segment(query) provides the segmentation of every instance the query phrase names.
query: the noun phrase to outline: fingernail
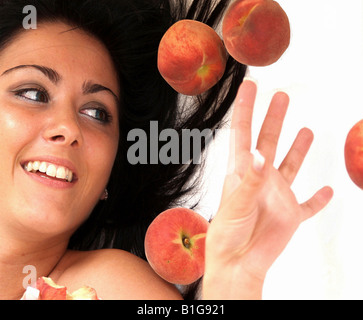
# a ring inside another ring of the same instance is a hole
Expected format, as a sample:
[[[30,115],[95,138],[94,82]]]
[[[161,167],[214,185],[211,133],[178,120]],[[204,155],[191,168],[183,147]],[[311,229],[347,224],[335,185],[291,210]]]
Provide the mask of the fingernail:
[[[254,78],[248,75],[246,75],[245,77],[244,75],[243,81],[250,81],[256,84],[257,86],[257,80]]]
[[[263,170],[265,163],[265,159],[258,150],[256,150],[252,153],[253,155],[253,167],[256,171],[261,172]]]

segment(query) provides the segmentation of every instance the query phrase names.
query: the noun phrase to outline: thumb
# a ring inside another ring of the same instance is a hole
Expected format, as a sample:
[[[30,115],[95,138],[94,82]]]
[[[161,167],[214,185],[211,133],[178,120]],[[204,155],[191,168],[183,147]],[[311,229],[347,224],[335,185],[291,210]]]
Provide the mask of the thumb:
[[[266,174],[265,163],[266,163],[265,159],[257,149],[253,154],[252,160],[239,185],[227,200],[225,204],[221,209],[220,215],[229,220],[239,219],[247,217],[253,213],[257,207],[257,203],[260,192],[264,186]]]

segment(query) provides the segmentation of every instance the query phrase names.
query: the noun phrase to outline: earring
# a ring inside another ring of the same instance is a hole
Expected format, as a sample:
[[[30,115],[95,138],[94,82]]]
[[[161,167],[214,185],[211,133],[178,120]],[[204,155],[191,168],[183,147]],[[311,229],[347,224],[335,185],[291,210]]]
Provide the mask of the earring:
[[[105,200],[107,200],[109,196],[108,191],[109,190],[105,189],[102,196],[101,200],[107,201]]]

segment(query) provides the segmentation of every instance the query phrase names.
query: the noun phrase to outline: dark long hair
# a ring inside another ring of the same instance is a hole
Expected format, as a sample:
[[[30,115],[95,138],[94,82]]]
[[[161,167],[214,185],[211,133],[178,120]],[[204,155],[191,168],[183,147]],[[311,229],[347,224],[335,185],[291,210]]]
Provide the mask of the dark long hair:
[[[181,133],[183,129],[217,129],[222,123],[235,97],[238,88],[245,74],[246,66],[237,63],[229,56],[225,74],[218,84],[204,94],[190,99],[184,103],[180,96],[161,77],[157,68],[157,55],[158,45],[163,35],[172,24],[181,19],[191,19],[200,21],[216,28],[231,0],[195,0],[191,2],[180,0],[0,0],[0,50],[22,30],[22,22],[25,16],[21,11],[27,4],[36,7],[38,24],[45,22],[62,21],[74,28],[80,28],[102,41],[110,53],[119,76],[121,93],[120,114],[120,139],[118,153],[108,185],[109,199],[98,203],[89,218],[75,233],[68,244],[71,249],[86,250],[102,248],[118,248],[129,251],[145,259],[144,250],[144,236],[148,226],[159,213],[171,207],[185,205],[185,196],[192,193],[198,185],[198,176],[201,166],[192,162],[176,164],[146,164],[131,165],[127,158],[127,151],[131,144],[126,138],[132,128],[139,128],[148,133],[150,121],[157,121],[159,131],[170,127]]]

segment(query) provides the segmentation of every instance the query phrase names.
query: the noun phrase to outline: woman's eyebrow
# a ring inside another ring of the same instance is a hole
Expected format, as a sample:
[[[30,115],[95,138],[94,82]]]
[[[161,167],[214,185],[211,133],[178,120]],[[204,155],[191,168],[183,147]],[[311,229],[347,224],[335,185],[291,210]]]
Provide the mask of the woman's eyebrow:
[[[34,68],[38,70],[44,74],[49,80],[55,84],[57,84],[61,79],[61,75],[60,77],[59,73],[52,69],[44,66],[36,65],[20,65],[9,69],[2,73],[1,77],[2,76],[13,71],[23,68]]]
[[[86,81],[83,85],[83,94],[90,94],[100,92],[102,91],[106,91],[112,94],[112,95],[115,99],[117,104],[119,103],[119,99],[117,95],[110,89],[102,85],[94,83],[91,81]]]

